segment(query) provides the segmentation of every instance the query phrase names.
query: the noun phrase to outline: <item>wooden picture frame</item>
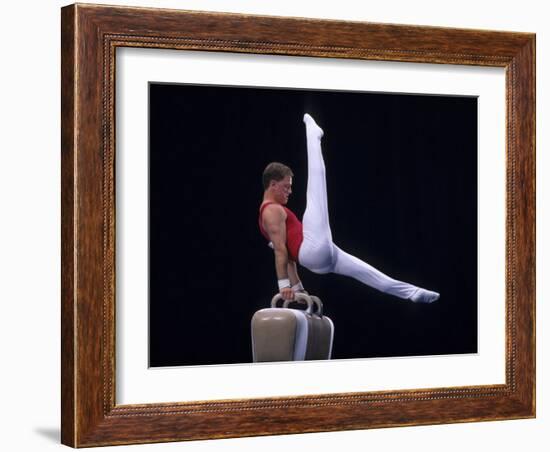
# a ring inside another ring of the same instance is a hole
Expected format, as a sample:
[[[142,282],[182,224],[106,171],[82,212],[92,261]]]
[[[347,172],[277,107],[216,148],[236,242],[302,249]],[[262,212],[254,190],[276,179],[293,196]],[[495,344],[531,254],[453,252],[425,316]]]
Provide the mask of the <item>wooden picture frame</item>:
[[[493,420],[530,418],[535,416],[535,38],[534,34],[228,14],[76,4],[62,8],[62,422],[62,444],[79,447],[189,440]],[[115,404],[115,109],[114,100],[116,47],[139,47],[227,52],[502,67],[506,69],[506,384],[247,399],[129,405]]]

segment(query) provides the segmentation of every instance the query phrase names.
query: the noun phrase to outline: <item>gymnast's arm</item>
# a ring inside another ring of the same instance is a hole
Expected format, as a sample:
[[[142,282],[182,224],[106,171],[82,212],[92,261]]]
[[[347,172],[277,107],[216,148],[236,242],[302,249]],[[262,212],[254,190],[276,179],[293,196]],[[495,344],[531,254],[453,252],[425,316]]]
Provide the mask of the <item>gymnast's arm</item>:
[[[296,262],[292,261],[294,260],[290,260],[288,261],[287,270],[291,285],[291,286],[295,286],[296,284],[300,283],[300,279],[298,275]]]
[[[289,264],[288,251],[286,245],[286,213],[280,205],[273,204],[264,208],[263,217],[264,228],[273,244],[275,259],[275,266],[277,277],[279,281],[289,279],[288,264]],[[285,300],[294,298],[293,292],[289,281],[289,286],[280,288],[280,293]]]

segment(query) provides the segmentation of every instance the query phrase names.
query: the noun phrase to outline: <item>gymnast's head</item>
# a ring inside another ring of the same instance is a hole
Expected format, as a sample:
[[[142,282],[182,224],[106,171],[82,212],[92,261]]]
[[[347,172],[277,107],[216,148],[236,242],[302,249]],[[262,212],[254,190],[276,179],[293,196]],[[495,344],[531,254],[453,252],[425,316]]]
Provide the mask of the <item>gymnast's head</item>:
[[[281,163],[273,162],[268,164],[264,170],[262,178],[264,190],[264,198],[266,194],[271,199],[281,204],[287,204],[289,196],[292,192],[292,184],[293,172],[289,167]]]

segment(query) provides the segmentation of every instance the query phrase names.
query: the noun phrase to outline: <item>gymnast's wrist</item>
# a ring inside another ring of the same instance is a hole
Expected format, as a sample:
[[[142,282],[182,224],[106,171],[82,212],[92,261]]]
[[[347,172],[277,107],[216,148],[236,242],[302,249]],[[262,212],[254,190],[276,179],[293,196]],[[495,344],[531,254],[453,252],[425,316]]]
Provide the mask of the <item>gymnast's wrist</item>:
[[[289,279],[288,278],[284,278],[282,279],[278,279],[278,284],[279,290],[283,289],[284,288],[290,288],[292,287]]]
[[[301,281],[300,281],[291,287],[294,292],[304,292],[305,290],[303,285]]]

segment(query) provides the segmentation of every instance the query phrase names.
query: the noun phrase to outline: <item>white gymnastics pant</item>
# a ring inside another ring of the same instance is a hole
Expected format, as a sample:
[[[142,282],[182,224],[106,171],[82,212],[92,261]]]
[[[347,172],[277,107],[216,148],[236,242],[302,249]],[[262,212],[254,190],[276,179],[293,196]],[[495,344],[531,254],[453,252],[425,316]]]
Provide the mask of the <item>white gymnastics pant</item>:
[[[299,263],[311,271],[319,274],[334,273],[351,277],[382,292],[387,293],[408,300],[419,292],[419,287],[400,281],[391,278],[365,262],[343,251],[333,243],[329,221],[325,167],[321,147],[321,140],[323,132],[310,116],[306,114],[304,120],[306,127],[308,171],[307,192],[307,204],[303,219],[303,241],[300,248],[298,257]]]

